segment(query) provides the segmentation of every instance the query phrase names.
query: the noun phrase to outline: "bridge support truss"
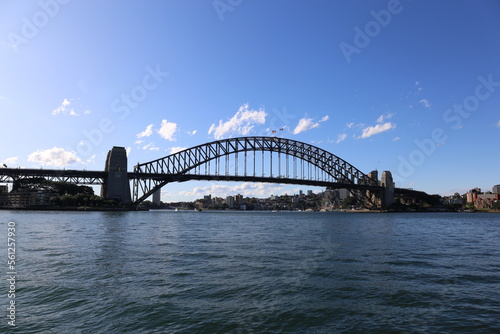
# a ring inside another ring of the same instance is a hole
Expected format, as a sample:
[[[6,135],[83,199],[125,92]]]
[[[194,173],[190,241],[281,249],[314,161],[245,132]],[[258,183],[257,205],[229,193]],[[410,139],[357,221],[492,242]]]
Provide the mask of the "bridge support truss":
[[[246,181],[302,184],[346,188],[367,207],[374,207],[378,205],[374,199],[380,197],[380,187],[377,180],[371,178],[344,160],[329,152],[312,145],[290,139],[271,137],[241,137],[215,141],[184,150],[150,162],[136,165],[131,176],[133,180],[133,202],[138,204],[166,184],[170,182],[179,182],[197,179],[209,180]]]

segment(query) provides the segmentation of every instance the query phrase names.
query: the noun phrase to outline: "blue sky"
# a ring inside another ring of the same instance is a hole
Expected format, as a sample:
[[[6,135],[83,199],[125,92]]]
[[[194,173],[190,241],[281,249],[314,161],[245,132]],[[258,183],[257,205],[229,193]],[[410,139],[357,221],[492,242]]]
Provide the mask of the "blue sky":
[[[114,145],[129,149],[129,166],[159,158],[181,148],[190,147],[217,139],[246,135],[272,135],[271,130],[285,128],[277,135],[317,145],[341,157],[366,173],[374,169],[392,171],[397,185],[443,195],[466,191],[477,186],[487,190],[499,183],[500,93],[500,2],[493,0],[471,1],[432,0],[350,1],[221,0],[211,1],[70,1],[66,0],[10,1],[0,3],[0,111],[2,116],[0,162],[10,166],[102,170],[107,152]],[[238,193],[260,196],[297,192],[308,187],[267,184],[202,182],[198,181],[164,186],[162,200],[191,200],[209,193],[220,196]]]

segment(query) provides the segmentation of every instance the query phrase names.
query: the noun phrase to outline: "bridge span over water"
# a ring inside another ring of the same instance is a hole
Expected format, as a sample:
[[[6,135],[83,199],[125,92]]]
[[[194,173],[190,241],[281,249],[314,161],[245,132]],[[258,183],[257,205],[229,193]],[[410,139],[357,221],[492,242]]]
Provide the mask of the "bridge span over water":
[[[132,203],[137,205],[169,183],[195,180],[264,182],[318,186],[334,189],[348,189],[366,208],[378,208],[392,204],[395,195],[403,195],[407,197],[424,198],[429,195],[422,192],[407,189],[395,188],[390,172],[384,171],[379,182],[377,172],[364,173],[338,156],[313,145],[285,138],[260,137],[241,137],[214,141],[183,150],[156,160],[135,165],[132,171],[128,171],[126,151],[124,147],[114,147],[108,153],[104,171],[4,168],[0,168],[0,182],[14,182],[21,179],[37,178],[81,184],[102,186],[101,195],[109,199],[116,199],[124,203]]]

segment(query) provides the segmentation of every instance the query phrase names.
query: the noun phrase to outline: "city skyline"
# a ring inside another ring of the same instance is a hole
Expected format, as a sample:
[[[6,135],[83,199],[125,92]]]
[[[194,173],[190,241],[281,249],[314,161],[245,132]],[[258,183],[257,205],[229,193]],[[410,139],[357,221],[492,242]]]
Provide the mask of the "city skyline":
[[[4,79],[0,83],[0,109],[5,121],[1,134],[0,163],[13,167],[103,170],[107,152],[114,146],[125,146],[128,152],[129,170],[138,162],[144,163],[180,150],[223,138],[255,135],[284,137],[318,146],[349,162],[367,174],[374,169],[391,171],[397,186],[443,195],[465,192],[475,187],[486,189],[500,183],[498,172],[499,154],[493,143],[500,139],[500,63],[500,22],[496,19],[500,13],[500,4],[492,0],[476,3],[409,1],[379,1],[359,3],[321,1],[313,5],[304,2],[222,1],[192,3],[84,2],[44,0],[2,4],[0,68]],[[300,187],[280,184],[192,181],[182,184],[169,184],[163,188],[161,201],[189,201],[208,192],[262,196],[297,191]]]

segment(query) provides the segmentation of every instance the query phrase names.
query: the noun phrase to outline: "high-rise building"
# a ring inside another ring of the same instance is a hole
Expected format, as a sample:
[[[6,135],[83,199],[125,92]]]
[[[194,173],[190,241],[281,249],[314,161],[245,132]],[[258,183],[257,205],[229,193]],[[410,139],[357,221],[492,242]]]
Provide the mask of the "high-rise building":
[[[243,196],[240,194],[236,194],[238,195],[234,195],[234,200],[235,204],[239,204],[237,205],[243,204]]]
[[[226,199],[226,204],[228,207],[229,208],[234,208],[234,197],[232,196],[227,196]]]
[[[376,170],[372,171],[368,174],[368,177],[378,182],[378,171]]]
[[[206,205],[207,205],[211,204],[212,201],[211,194],[209,195],[205,195],[203,200]]]
[[[493,185],[492,192],[495,194],[500,194],[500,185],[495,185],[494,187]]]
[[[351,194],[349,190],[344,188],[338,190],[339,194],[339,199],[342,200],[351,196]]]

